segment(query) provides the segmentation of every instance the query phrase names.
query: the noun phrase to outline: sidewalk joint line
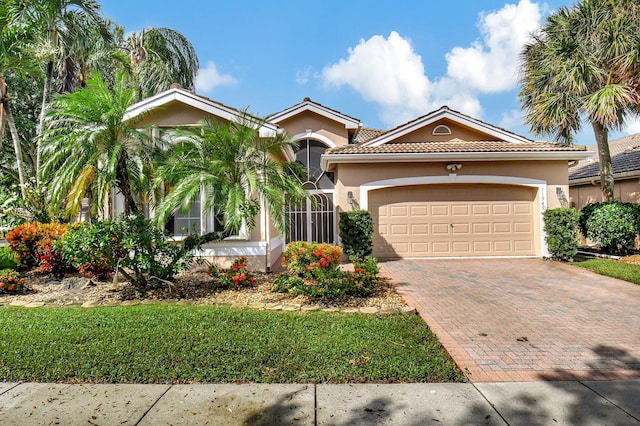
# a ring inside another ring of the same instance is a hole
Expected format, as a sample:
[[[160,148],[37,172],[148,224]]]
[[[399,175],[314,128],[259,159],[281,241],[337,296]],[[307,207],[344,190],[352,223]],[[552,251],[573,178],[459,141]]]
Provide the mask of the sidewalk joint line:
[[[616,403],[605,396],[601,394],[594,389],[590,387],[585,383],[582,381],[577,381],[581,384],[605,400],[635,420],[639,422],[640,422],[640,419],[636,417],[617,404]]]
[[[167,388],[143,414],[140,418],[135,424],[135,426],[139,425],[146,416],[164,396],[173,386],[174,385],[168,385]]]
[[[498,410],[495,406],[482,392],[476,385],[475,383],[471,382],[470,381],[471,384],[476,390],[488,403],[494,410],[501,419],[503,420],[506,425],[510,426],[510,424],[506,419]]]

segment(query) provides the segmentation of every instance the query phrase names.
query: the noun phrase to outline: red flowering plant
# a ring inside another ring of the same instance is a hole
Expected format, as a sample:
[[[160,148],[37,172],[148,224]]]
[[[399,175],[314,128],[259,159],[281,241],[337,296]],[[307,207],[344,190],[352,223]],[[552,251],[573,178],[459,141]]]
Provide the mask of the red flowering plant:
[[[247,261],[245,256],[235,259],[232,265],[228,268],[219,267],[215,265],[211,265],[208,270],[208,274],[213,277],[214,280],[218,287],[225,288],[237,288],[251,286],[255,284],[255,278],[252,272],[247,267]]]
[[[67,231],[67,226],[64,224],[32,222],[17,226],[7,235],[7,240],[11,249],[16,255],[16,259],[20,267],[30,269],[37,266],[40,270],[40,272],[47,273],[60,277],[66,272],[72,269],[70,265],[62,256],[59,249],[55,247],[54,242],[62,238]]]
[[[22,291],[25,283],[25,279],[20,277],[20,275],[14,270],[9,269],[0,270],[0,294],[7,293],[18,293]]]
[[[282,265],[291,273],[309,278],[317,278],[319,274],[323,274],[338,269],[343,251],[341,247],[335,245],[322,243],[310,243],[302,241],[297,241],[289,243],[283,257]]]

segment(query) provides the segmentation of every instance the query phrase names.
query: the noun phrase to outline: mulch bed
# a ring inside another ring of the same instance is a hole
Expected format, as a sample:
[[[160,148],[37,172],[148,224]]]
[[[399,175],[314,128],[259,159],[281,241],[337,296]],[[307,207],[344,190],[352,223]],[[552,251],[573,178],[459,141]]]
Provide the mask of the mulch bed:
[[[254,286],[235,289],[218,289],[212,279],[206,272],[206,268],[196,266],[177,275],[174,283],[149,290],[146,294],[141,294],[127,282],[120,280],[115,283],[92,280],[81,288],[65,289],[63,283],[49,276],[34,272],[27,273],[25,277],[27,281],[25,293],[18,295],[0,295],[0,305],[5,305],[17,301],[26,303],[43,302],[49,306],[62,306],[93,301],[103,304],[128,300],[159,300],[176,301],[187,300],[196,304],[209,305],[214,304],[223,305],[261,303],[281,303],[307,305],[313,304],[331,307],[361,307],[374,306],[382,308],[400,308],[405,306],[404,300],[397,293],[392,283],[387,279],[381,278],[373,294],[367,297],[346,297],[328,300],[293,294],[272,292],[273,283],[281,273],[277,272],[267,274],[255,273],[256,282]]]

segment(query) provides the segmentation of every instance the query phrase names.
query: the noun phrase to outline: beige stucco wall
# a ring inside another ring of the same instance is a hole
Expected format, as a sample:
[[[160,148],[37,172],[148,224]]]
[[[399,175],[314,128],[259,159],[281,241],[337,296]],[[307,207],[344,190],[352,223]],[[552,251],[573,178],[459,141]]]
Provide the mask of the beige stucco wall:
[[[443,119],[414,131],[398,138],[398,139],[393,142],[406,142],[429,141],[448,141],[454,139],[458,139],[472,141],[487,140],[487,136],[486,133],[481,133],[467,127],[462,126],[447,119]],[[449,127],[452,133],[449,135],[432,135],[433,129],[440,125],[445,125]]]
[[[141,120],[137,124],[138,128],[151,125],[156,125],[160,127],[167,127],[188,125],[195,124],[199,121],[206,118],[213,118],[223,120],[219,117],[215,117],[201,110],[179,102],[173,101],[161,108],[157,108],[143,115]]]
[[[602,201],[602,192],[600,188],[600,183],[596,181],[594,184],[588,183],[580,185],[574,185],[569,188],[570,199],[572,207],[580,209],[590,203]],[[614,187],[614,198],[623,202],[640,203],[640,179],[634,178],[623,180],[616,180]]]
[[[278,122],[278,125],[287,131],[291,135],[297,135],[306,132],[309,128],[314,133],[321,135],[328,138],[337,146],[342,146],[348,144],[348,131],[343,124],[319,115],[310,111],[305,111],[301,113],[282,121]]]

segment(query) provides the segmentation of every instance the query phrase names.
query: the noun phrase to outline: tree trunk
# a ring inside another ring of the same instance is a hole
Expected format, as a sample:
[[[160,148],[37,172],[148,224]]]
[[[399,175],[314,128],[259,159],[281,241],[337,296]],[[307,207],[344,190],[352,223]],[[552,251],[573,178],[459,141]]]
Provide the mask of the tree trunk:
[[[41,111],[39,119],[39,125],[37,129],[36,146],[36,161],[35,168],[36,182],[39,183],[38,173],[41,162],[41,156],[40,135],[44,129],[44,125],[48,103],[50,98],[50,93],[53,77],[53,61],[49,61],[47,64],[43,92]]]
[[[22,152],[22,147],[20,143],[19,136],[9,104],[9,98],[4,81],[4,79],[0,78],[0,88],[3,88],[0,94],[0,102],[2,103],[3,117],[2,125],[4,125],[4,119],[7,122],[12,138],[16,160],[16,165],[18,170],[18,174],[21,193],[23,199],[27,199],[26,188],[26,178],[24,168],[24,164]]]
[[[614,182],[612,164],[608,141],[608,130],[600,123],[592,120],[592,124],[597,144],[599,158],[600,172],[600,185],[602,193],[603,201],[608,201],[614,199]]]
[[[125,214],[136,214],[140,213],[137,205],[133,197],[129,176],[126,166],[126,156],[122,155],[118,161],[118,170],[116,174],[118,181],[118,186],[124,198],[124,202]]]

